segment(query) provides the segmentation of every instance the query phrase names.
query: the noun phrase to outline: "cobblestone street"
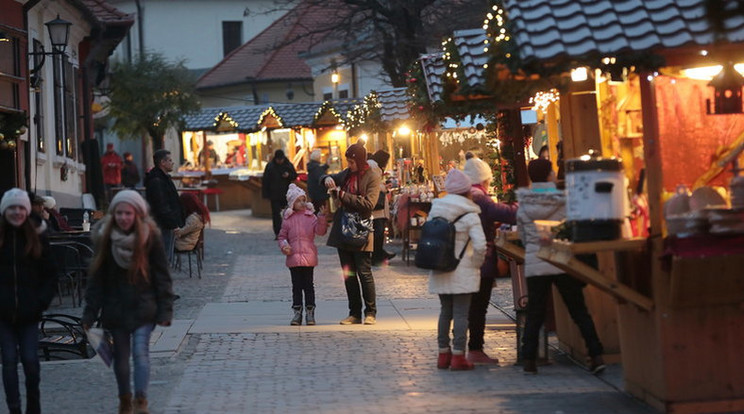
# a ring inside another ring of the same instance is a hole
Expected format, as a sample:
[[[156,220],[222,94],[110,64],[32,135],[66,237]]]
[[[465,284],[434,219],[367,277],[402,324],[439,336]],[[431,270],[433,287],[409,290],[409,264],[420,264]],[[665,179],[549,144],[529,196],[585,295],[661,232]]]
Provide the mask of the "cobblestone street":
[[[558,352],[551,353],[552,365],[541,368],[538,376],[525,376],[516,362],[516,339],[512,321],[493,306],[489,311],[489,328],[486,334],[486,351],[500,360],[499,367],[478,367],[469,373],[436,370],[436,337],[437,297],[428,294],[426,274],[396,257],[390,267],[374,268],[379,306],[377,326],[340,326],[337,321],[346,316],[346,301],[336,251],[324,246],[325,238],[318,239],[320,263],[315,272],[318,326],[289,327],[291,290],[289,273],[272,237],[270,220],[252,218],[249,211],[214,212],[212,227],[206,231],[206,260],[202,278],[189,278],[188,270],[173,273],[175,291],[182,297],[176,302],[175,325],[165,330],[158,328],[153,337],[150,400],[153,413],[389,413],[651,413],[650,409],[623,393],[619,366],[611,366],[602,378],[591,375]],[[114,374],[96,359],[42,363],[42,401],[45,412],[68,413],[114,413],[117,403]],[[491,300],[509,313],[512,309],[510,281],[501,278]],[[71,308],[67,297],[61,307],[56,300],[52,311],[80,314],[80,308]]]

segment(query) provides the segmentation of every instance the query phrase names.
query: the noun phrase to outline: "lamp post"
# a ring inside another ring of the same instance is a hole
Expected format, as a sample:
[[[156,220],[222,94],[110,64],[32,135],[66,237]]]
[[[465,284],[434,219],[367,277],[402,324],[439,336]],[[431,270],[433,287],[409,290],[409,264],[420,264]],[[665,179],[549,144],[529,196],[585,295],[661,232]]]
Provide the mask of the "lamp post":
[[[48,55],[52,56],[58,54],[64,54],[68,43],[71,23],[68,21],[61,19],[58,14],[56,18],[45,23],[52,46],[52,52],[46,52],[42,44],[40,52],[30,52],[28,56],[41,56],[41,60],[35,63],[33,68],[30,72],[32,75],[38,72],[43,66],[45,62],[45,57]]]

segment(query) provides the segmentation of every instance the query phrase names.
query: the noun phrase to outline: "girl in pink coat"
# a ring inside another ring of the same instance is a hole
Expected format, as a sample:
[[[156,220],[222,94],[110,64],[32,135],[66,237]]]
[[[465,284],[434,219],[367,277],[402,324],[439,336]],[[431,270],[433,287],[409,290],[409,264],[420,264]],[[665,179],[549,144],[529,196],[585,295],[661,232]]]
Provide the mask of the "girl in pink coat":
[[[278,244],[283,254],[287,256],[286,265],[290,270],[292,281],[293,303],[294,316],[291,321],[290,325],[301,325],[302,319],[302,301],[304,292],[306,311],[306,325],[315,325],[314,311],[315,307],[315,296],[313,280],[313,271],[318,262],[317,249],[314,242],[315,235],[324,235],[327,230],[327,223],[324,212],[324,208],[321,208],[319,214],[315,216],[313,204],[308,202],[305,192],[294,184],[290,184],[286,195],[288,206],[283,213],[283,221],[278,237]]]

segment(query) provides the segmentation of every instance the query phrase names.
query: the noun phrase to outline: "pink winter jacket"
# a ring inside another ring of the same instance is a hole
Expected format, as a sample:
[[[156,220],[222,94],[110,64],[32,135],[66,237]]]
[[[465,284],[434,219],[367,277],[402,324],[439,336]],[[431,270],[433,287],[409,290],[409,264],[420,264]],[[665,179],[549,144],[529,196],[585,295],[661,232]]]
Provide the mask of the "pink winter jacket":
[[[314,240],[315,234],[320,235],[324,235],[327,230],[327,223],[324,215],[315,216],[312,207],[301,212],[297,212],[290,209],[285,210],[284,218],[280,232],[278,236],[278,244],[280,249],[287,244],[291,247],[292,253],[286,257],[286,266],[290,268],[293,267],[315,267],[318,263],[317,249]]]

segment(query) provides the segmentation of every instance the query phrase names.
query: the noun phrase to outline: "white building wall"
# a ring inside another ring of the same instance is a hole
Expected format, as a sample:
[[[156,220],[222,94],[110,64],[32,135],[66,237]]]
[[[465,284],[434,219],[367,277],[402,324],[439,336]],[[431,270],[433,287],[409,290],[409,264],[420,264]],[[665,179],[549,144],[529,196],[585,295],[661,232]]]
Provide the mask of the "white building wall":
[[[160,53],[171,60],[185,59],[185,66],[190,69],[209,69],[223,59],[222,21],[243,21],[243,44],[251,39],[285,12],[277,10],[273,0],[141,0],[141,5],[144,18],[144,45],[146,50]],[[132,56],[136,55],[139,45],[139,27],[136,21],[129,32],[130,39],[122,42],[113,54],[115,58],[124,59],[127,55],[126,47],[131,47]],[[134,0],[108,0],[110,4],[127,13],[136,13],[137,9]]]
[[[44,81],[41,85],[43,108],[43,138],[46,149],[45,153],[36,152],[38,138],[34,121],[36,104],[34,94],[31,93],[29,118],[31,123],[27,133],[31,148],[31,182],[29,187],[39,195],[52,195],[56,199],[58,207],[81,207],[86,167],[82,162],[82,157],[79,138],[83,136],[83,131],[78,130],[78,137],[72,137],[77,153],[73,156],[57,156],[55,140],[56,136],[53,91],[54,90],[52,57],[47,55],[45,63],[40,72]],[[42,42],[47,52],[52,50],[47,30],[43,23],[56,18],[58,14],[63,19],[72,22],[66,53],[74,67],[80,67],[78,45],[90,31],[90,26],[79,11],[65,2],[43,1],[31,9],[28,16],[29,30],[29,51],[32,51],[33,39]],[[61,180],[61,170],[64,166],[68,171],[67,180]],[[33,58],[30,63],[33,66]]]

